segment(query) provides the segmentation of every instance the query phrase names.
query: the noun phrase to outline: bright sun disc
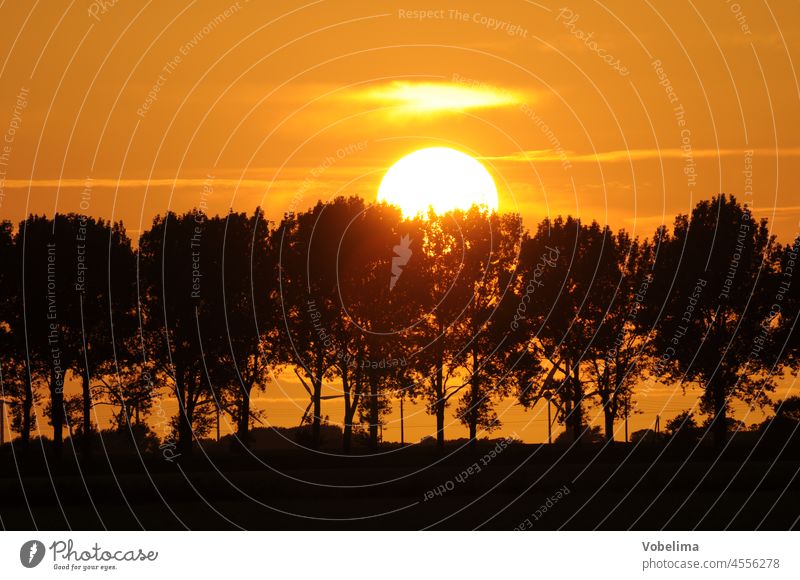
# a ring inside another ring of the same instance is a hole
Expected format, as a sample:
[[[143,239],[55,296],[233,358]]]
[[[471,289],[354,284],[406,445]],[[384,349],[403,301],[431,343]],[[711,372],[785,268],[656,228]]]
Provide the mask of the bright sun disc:
[[[398,206],[406,217],[412,217],[427,212],[430,206],[437,215],[455,209],[468,209],[474,205],[493,211],[498,209],[498,196],[494,181],[482,164],[465,153],[444,147],[434,147],[415,151],[396,162],[387,172],[381,182],[378,192],[378,201],[383,201]]]

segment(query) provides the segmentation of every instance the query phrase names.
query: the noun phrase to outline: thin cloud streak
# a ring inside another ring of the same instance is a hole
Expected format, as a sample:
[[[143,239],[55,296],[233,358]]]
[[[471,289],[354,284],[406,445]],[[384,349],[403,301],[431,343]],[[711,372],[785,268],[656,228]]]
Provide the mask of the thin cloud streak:
[[[210,183],[217,185],[234,187],[238,186],[249,187],[265,187],[270,184],[270,180],[234,179],[218,179],[206,177],[208,178],[180,178],[176,179],[160,178],[149,179],[137,178],[124,178],[120,179],[104,178],[79,179],[73,178],[54,179],[50,178],[29,180],[23,179],[9,179],[4,182],[4,187],[15,189],[40,188],[77,188],[81,189],[89,187],[126,188],[157,187],[165,186],[178,188],[201,187]]]
[[[60,179],[45,179],[28,180],[20,179],[8,179],[2,185],[7,189],[35,189],[50,188],[71,189],[98,188],[125,189],[151,187],[170,187],[175,189],[198,188],[211,184],[215,187],[230,188],[254,188],[263,189],[272,188],[299,187],[305,184],[304,180],[298,179],[285,180],[281,179],[272,180],[268,179],[203,179],[199,178],[159,179],[124,178],[120,179],[100,178],[94,178],[90,181],[83,179],[68,178]],[[323,179],[313,179],[309,183],[319,183],[319,187],[324,186]]]
[[[383,85],[353,92],[349,97],[353,100],[397,107],[397,110],[406,113],[438,113],[457,112],[470,109],[487,108],[495,108],[519,105],[522,101],[520,96],[510,90],[501,90],[485,86],[469,86],[446,82],[421,82],[393,81]]]
[[[365,166],[327,167],[318,166],[312,167],[260,167],[247,170],[251,177],[239,179],[232,177],[216,177],[212,176],[181,178],[109,178],[105,177],[91,178],[76,178],[0,179],[0,186],[7,189],[50,188],[75,189],[94,188],[119,188],[170,187],[178,189],[202,187],[209,184],[215,187],[232,188],[253,188],[298,187],[317,183],[321,185],[332,180],[350,180],[354,177],[366,176],[378,171],[384,171],[383,167]],[[219,168],[218,173],[230,175],[240,174],[242,169],[236,168],[225,169]],[[253,174],[265,176],[260,178],[252,177]]]
[[[571,151],[567,152],[549,149],[523,151],[507,155],[479,157],[483,160],[523,162],[565,162],[577,163],[618,162],[659,159],[681,159],[685,157],[704,158],[711,158],[737,156],[744,156],[746,151],[752,151],[754,156],[769,157],[800,157],[800,148],[782,148],[777,150],[764,148],[752,149],[695,149],[684,151],[679,148],[666,148],[664,149],[643,149],[617,150],[594,153],[580,154]]]

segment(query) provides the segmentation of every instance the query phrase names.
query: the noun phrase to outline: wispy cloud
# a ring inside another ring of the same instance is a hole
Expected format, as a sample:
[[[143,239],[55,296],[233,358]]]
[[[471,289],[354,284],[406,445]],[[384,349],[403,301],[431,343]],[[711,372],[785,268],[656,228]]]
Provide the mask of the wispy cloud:
[[[687,155],[696,158],[712,158],[734,156],[744,156],[746,151],[752,151],[754,156],[776,157],[776,149],[761,148],[749,150],[741,149],[695,149],[684,151],[678,148],[665,148],[663,149],[640,149],[616,150],[593,153],[577,153],[573,151],[563,151],[547,149],[522,151],[506,155],[481,157],[480,159],[498,161],[531,162],[557,162],[562,163],[566,161],[573,163],[589,162],[593,163],[602,162],[609,163],[657,159],[680,159]],[[800,146],[790,148],[781,148],[777,150],[777,157],[793,157],[800,156]]]
[[[88,187],[119,188],[167,187],[178,188],[199,188],[210,183],[215,186],[230,187],[265,187],[270,184],[269,180],[247,179],[219,179],[207,178],[155,178],[151,179],[141,178],[100,178],[84,179],[69,178],[55,179],[51,178],[35,179],[6,179],[3,186],[10,189],[45,188],[61,188],[72,189],[76,188],[83,189]]]
[[[151,179],[138,177],[122,178],[97,177],[93,178],[68,178],[0,179],[0,186],[5,189],[83,189],[87,188],[124,189],[162,188],[181,189],[195,189],[210,185],[216,189],[263,189],[279,187],[296,187],[313,183],[330,184],[330,181],[348,181],[356,177],[372,174],[382,168],[370,165],[349,165],[340,167],[323,165],[324,161],[313,167],[301,166],[271,167],[256,167],[248,169],[246,178],[231,177],[242,173],[240,168],[215,168],[215,176],[206,176],[169,178],[157,177]]]
[[[393,81],[382,85],[353,92],[347,97],[358,101],[396,107],[395,112],[410,114],[426,113],[455,112],[479,108],[494,108],[517,105],[523,102],[521,96],[512,91],[486,86],[467,86],[460,84],[445,82],[427,82]]]

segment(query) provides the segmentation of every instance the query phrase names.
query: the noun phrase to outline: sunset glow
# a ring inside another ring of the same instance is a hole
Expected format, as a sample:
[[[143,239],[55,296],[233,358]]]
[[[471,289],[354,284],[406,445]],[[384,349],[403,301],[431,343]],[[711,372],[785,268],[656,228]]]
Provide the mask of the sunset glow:
[[[357,2],[214,0],[199,2],[37,2],[0,2],[0,407],[0,527],[6,534],[0,577],[66,572],[114,571],[118,578],[263,574],[285,580],[302,573],[332,580],[364,575],[508,578],[558,575],[627,578],[683,572],[705,577],[797,578],[800,568],[793,541],[775,542],[774,530],[800,529],[800,14],[796,2],[737,0],[658,2],[521,0],[505,2]],[[260,536],[184,535],[190,530],[265,530]],[[306,540],[271,543],[284,530],[322,532]],[[119,559],[130,550],[154,554],[152,561]],[[407,532],[435,530],[436,546]],[[746,530],[770,530],[754,542]],[[736,529],[737,539],[708,534]],[[535,531],[520,542],[510,531]]]

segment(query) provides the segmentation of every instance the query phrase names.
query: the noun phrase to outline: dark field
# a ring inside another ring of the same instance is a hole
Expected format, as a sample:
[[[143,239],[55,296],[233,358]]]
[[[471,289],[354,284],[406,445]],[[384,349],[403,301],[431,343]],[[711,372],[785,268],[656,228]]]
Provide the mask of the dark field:
[[[297,529],[515,529],[551,530],[694,529],[782,530],[796,528],[800,514],[800,454],[796,448],[789,450],[733,444],[721,455],[712,447],[680,448],[658,444],[618,445],[606,450],[587,445],[571,450],[559,446],[512,444],[484,462],[498,442],[480,441],[476,448],[451,444],[442,452],[430,447],[385,447],[378,456],[346,456],[282,450],[251,455],[217,450],[207,457],[199,447],[193,458],[172,464],[160,456],[116,456],[109,462],[100,454],[78,465],[65,459],[60,465],[35,459],[35,445],[27,461],[19,463],[20,477],[8,446],[3,450],[0,489],[0,516],[5,529]]]

